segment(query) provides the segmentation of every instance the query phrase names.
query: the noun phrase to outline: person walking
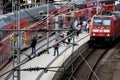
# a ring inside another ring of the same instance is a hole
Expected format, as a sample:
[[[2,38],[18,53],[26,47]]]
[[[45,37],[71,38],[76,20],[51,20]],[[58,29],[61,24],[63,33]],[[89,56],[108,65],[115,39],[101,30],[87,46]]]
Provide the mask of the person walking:
[[[35,36],[32,40],[31,45],[32,50],[32,54],[34,54],[35,53],[36,55],[36,48],[37,40]]]
[[[87,29],[86,30],[87,22],[85,21],[83,21],[83,28],[85,32]]]
[[[89,22],[88,20],[86,28],[86,32],[89,33],[90,24],[90,20]]]
[[[55,45],[54,45],[54,55],[53,56],[55,56],[57,51],[57,55],[59,55],[59,51],[58,50],[59,49],[59,43],[57,43],[58,41],[56,38]],[[57,44],[56,44],[57,43]]]
[[[75,29],[78,25],[78,23],[77,18],[74,22],[74,27]]]
[[[74,22],[74,27],[77,31],[76,32],[76,38],[77,38],[79,34],[78,23],[77,18]]]
[[[66,36],[66,32],[63,32],[59,35],[62,37],[60,38],[65,40],[62,40],[62,44],[65,46],[66,43],[66,39],[64,39]]]

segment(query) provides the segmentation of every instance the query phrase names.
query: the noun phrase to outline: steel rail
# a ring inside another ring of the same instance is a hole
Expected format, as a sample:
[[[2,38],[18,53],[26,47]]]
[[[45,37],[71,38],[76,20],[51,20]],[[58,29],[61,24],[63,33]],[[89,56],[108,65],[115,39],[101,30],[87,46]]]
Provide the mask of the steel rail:
[[[77,69],[84,61],[83,59],[80,61],[79,62],[77,65],[76,67],[75,65],[75,67],[72,74],[71,75],[68,80],[70,80]],[[84,55],[84,60],[85,59],[87,59],[91,53],[93,53],[96,49],[92,49],[92,51],[88,53],[90,54],[88,54]],[[78,57],[77,59],[81,57],[82,56],[83,56],[83,53],[86,51],[83,52],[79,55],[82,55]],[[73,63],[72,61],[71,65]]]
[[[96,75],[94,73],[97,66],[102,58],[104,57],[105,53],[106,53],[111,49],[106,49],[96,62],[93,67],[92,70],[88,75],[87,80],[91,80],[92,75]],[[94,71],[94,72],[93,73],[93,71]]]

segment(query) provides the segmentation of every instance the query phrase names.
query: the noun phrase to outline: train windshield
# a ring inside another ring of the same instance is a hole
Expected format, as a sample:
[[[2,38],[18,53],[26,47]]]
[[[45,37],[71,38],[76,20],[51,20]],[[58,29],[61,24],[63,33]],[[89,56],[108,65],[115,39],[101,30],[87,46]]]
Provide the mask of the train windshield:
[[[94,17],[93,25],[96,26],[110,26],[111,21],[110,17],[101,17],[103,18],[98,17]]]

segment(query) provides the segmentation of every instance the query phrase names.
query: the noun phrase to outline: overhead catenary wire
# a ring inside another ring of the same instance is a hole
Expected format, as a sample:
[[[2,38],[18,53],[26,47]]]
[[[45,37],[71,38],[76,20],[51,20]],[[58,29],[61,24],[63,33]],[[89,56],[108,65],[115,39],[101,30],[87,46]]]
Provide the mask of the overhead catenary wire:
[[[70,36],[74,35],[74,32],[72,33],[66,37],[60,40],[51,46],[47,48],[42,50],[43,51],[38,52],[37,55],[33,55],[32,57],[28,58],[22,62],[18,64],[18,65],[11,69],[7,71],[0,75],[0,77],[1,77],[12,71],[16,70],[17,67],[18,69],[18,67],[23,65],[24,64],[28,62],[36,57],[38,57],[43,54],[47,52],[47,50],[53,48],[53,46],[61,42]],[[76,45],[78,44],[71,43],[71,44]]]
[[[55,67],[45,67],[47,68],[43,67],[33,67],[22,69],[18,70],[20,69],[16,69],[16,71],[31,71],[29,72],[34,71],[44,70],[44,72],[52,71],[55,72],[64,72],[62,71],[57,71],[52,69],[59,68],[64,68],[65,66],[60,67],[62,66],[57,66]]]
[[[33,24],[33,26],[37,26],[39,24],[45,23],[43,22],[47,20],[48,19],[50,18],[48,17],[54,17],[60,14],[61,13],[63,12],[61,10],[60,12],[56,14],[57,11],[60,10],[68,4],[70,3],[70,1],[66,3],[63,5],[63,6],[58,9],[57,9],[51,13],[51,14],[46,17],[43,18],[39,21]],[[7,31],[5,30],[10,31],[20,31],[20,30],[15,29],[17,30],[11,29],[0,29],[0,31]],[[29,14],[32,18],[36,19],[36,18],[24,9],[23,9],[25,12]],[[28,31],[30,30],[22,30],[21,28],[21,31]],[[48,24],[49,24],[49,23],[48,22]],[[32,31],[32,30],[31,29],[31,31]],[[34,31],[34,30],[33,29],[33,31]]]
[[[15,69],[20,66],[26,63],[32,59],[36,57],[37,56],[34,56],[25,61],[20,63],[21,64],[17,64],[19,65],[10,70],[6,72],[1,75],[0,76],[0,77]],[[38,53],[38,57],[39,56],[44,53],[49,49],[53,47],[53,46],[50,47],[45,49]],[[43,19],[46,20],[47,20],[49,16],[50,17],[52,15],[54,14],[52,14],[50,15],[47,17]],[[70,3],[69,2],[65,4],[64,3],[63,8],[66,4]],[[4,31],[2,28],[1,31]],[[12,30],[10,31],[15,31],[16,30]],[[42,22],[40,24],[44,21],[42,19]],[[72,44],[74,43],[69,43]],[[11,30],[7,30],[9,31]],[[59,14],[60,14],[60,13],[59,12]],[[18,29],[18,31],[19,31],[19,30]],[[20,31],[21,31],[21,30],[20,29]],[[63,38],[63,40],[64,40],[64,39]],[[62,41],[62,40],[61,39],[61,41]],[[57,44],[57,43],[56,42],[56,44]],[[55,45],[55,44],[54,43],[54,45]],[[75,43],[75,45],[76,45],[76,44]]]
[[[60,10],[64,7],[69,3],[70,3],[70,1],[64,4],[63,5],[63,6],[58,9],[57,9],[54,11],[48,16],[44,18],[37,22],[37,23],[41,24],[50,17],[54,15],[52,14],[54,14],[59,10]],[[36,20],[36,18],[26,10],[23,8],[24,11],[34,19]],[[11,3],[13,2],[9,1],[10,2],[6,3],[4,7],[5,7]],[[61,13],[63,12],[61,12],[55,15],[53,16],[59,15]],[[22,6],[21,6],[18,4],[20,7],[24,7]]]
[[[57,9],[51,13],[49,13],[51,14],[47,16],[47,17],[43,18],[39,21],[36,23],[41,24],[48,19],[49,19],[50,16],[51,17],[59,15],[61,13],[62,13],[62,11],[59,13],[56,14],[57,11],[60,10],[68,4],[70,3],[70,1],[66,3],[63,5],[63,6],[58,9]],[[22,9],[32,17],[35,19],[36,18],[24,9]],[[55,14],[57,15],[54,15]]]
[[[44,30],[46,29],[43,30],[39,29],[41,30],[29,29],[24,30],[26,29],[0,29],[0,31],[12,31],[10,32],[15,31],[36,31],[40,32],[45,31],[43,32],[52,31],[65,31],[68,30],[67,31],[71,29],[66,29],[66,30],[64,29],[59,30],[61,29],[58,30]],[[1,71],[4,67],[5,68],[6,65],[10,62],[11,62],[12,58],[11,56],[8,61],[5,65],[4,64],[2,68],[0,68]],[[67,3],[63,5],[60,9],[63,9],[61,8],[63,7],[69,3],[68,1]],[[58,9],[53,12],[53,13],[57,11],[58,10],[60,10]],[[61,13],[60,11],[59,15]],[[24,11],[26,11],[25,9]],[[71,42],[70,44],[72,44]],[[9,3],[10,3],[10,2],[9,1]],[[48,15],[48,17],[49,17],[49,16]],[[47,17],[46,18],[47,20]]]

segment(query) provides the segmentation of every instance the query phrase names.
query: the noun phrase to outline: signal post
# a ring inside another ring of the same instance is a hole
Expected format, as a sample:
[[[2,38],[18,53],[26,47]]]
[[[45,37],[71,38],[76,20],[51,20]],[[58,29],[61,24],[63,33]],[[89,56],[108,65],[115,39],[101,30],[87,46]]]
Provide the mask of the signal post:
[[[13,63],[13,68],[20,64],[20,41],[21,43],[20,31],[15,31],[14,33],[13,31],[13,36],[10,38],[13,40],[11,44],[12,44],[12,49]],[[20,8],[19,4],[20,6],[20,0],[12,0],[13,6],[13,11],[15,16],[14,29],[16,30],[20,29],[20,13],[19,12]],[[13,70],[13,80],[21,80],[20,77],[20,73],[19,69],[20,71],[20,66],[18,67],[17,68]]]

